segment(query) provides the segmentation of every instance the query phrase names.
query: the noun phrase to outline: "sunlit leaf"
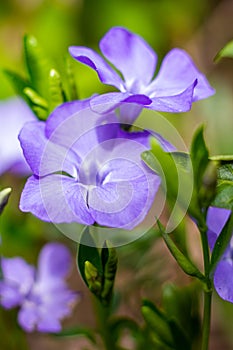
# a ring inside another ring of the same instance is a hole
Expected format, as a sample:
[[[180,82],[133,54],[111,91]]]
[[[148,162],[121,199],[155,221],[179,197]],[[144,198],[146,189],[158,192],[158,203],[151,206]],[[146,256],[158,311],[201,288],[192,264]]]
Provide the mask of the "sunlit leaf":
[[[233,58],[233,40],[232,40],[226,44],[217,54],[214,59],[215,62],[217,62],[221,59],[225,57]]]

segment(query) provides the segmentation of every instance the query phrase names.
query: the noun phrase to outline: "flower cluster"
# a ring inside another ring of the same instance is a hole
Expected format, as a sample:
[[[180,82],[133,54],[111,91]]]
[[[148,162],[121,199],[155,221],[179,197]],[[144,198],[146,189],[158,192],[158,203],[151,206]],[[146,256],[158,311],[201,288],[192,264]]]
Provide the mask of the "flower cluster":
[[[143,107],[160,111],[179,112],[191,109],[192,102],[210,96],[213,91],[203,74],[199,72],[188,55],[183,51],[175,49],[166,56],[157,77],[153,80],[157,56],[143,39],[123,28],[116,27],[111,29],[101,41],[100,46],[104,55],[122,74],[124,79],[100,56],[90,49],[82,47],[71,47],[70,52],[72,56],[96,70],[102,83],[113,85],[120,91],[90,98],[86,100],[66,103],[55,109],[46,122],[28,123],[22,130],[19,137],[24,155],[34,175],[28,180],[21,196],[20,207],[22,211],[31,212],[42,220],[58,223],[76,222],[87,225],[97,224],[109,227],[132,229],[145,218],[151,207],[160,183],[160,178],[141,161],[141,153],[149,148],[149,139],[150,135],[149,131],[131,132],[122,130],[122,124],[127,123],[131,125]],[[173,149],[171,145],[159,135],[153,133],[166,151]],[[115,113],[118,106],[120,113]]]
[[[79,294],[68,289],[65,279],[70,270],[71,262],[71,257],[67,248],[61,244],[57,243],[49,243],[42,248],[39,256],[37,272],[34,266],[30,265],[23,259],[19,257],[1,259],[1,266],[3,278],[0,282],[0,303],[4,308],[9,309],[16,307],[20,308],[18,315],[18,321],[20,325],[25,331],[30,332],[36,330],[43,332],[59,332],[61,329],[61,320],[71,314],[71,307],[79,298]]]

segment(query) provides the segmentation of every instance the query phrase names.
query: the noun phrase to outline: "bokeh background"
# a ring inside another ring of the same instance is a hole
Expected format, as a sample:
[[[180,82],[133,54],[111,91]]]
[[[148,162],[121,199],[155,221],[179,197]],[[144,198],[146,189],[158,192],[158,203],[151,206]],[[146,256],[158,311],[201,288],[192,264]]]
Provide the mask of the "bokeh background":
[[[217,64],[213,62],[215,55],[233,36],[233,0],[227,0],[69,0],[9,0],[0,2],[0,100],[4,100],[15,94],[13,89],[2,70],[7,68],[25,75],[25,67],[23,57],[23,35],[33,34],[58,68],[63,71],[69,45],[83,45],[98,49],[98,41],[111,26],[124,26],[142,36],[156,50],[160,62],[165,54],[173,47],[183,47],[193,58],[197,65],[207,76],[212,85],[216,90],[216,94],[209,99],[194,104],[191,112],[179,115],[163,114],[177,128],[188,148],[195,128],[203,121],[206,125],[206,140],[211,154],[232,154],[233,148],[233,59],[224,59]],[[162,286],[168,281],[182,284],[189,283],[177,269],[160,240],[153,237],[145,237],[142,241],[123,248],[119,252],[121,261],[117,281],[118,291],[124,291],[122,313],[141,319],[137,311],[140,297],[146,295],[156,302],[160,302]],[[22,255],[28,262],[36,263],[38,253],[43,244],[50,240],[58,240],[64,242],[72,251],[75,259],[76,244],[61,234],[54,226],[41,222],[29,214],[21,214],[18,208],[19,196],[25,180],[17,178],[11,174],[4,174],[0,179],[0,189],[9,186],[13,188],[13,194],[10,199],[9,204],[0,220],[0,231],[2,235],[2,252],[8,256]],[[4,350],[29,349],[91,349],[91,346],[82,339],[59,339],[46,335],[37,334],[25,335],[18,327],[16,321],[16,312],[0,310],[0,348]],[[210,349],[233,349],[233,306],[223,302],[215,295],[211,344]],[[74,289],[83,290],[83,301],[75,308],[73,317],[65,322],[66,326],[77,324],[93,326],[95,322],[90,301],[90,297],[76,272],[75,263],[70,278],[70,284]],[[101,93],[110,89],[101,84],[93,71],[75,61],[73,65],[80,99],[97,92]],[[198,261],[200,256],[197,236],[193,225],[188,223],[192,244],[197,246],[194,257]],[[0,114],[0,127],[2,118],[8,117]]]

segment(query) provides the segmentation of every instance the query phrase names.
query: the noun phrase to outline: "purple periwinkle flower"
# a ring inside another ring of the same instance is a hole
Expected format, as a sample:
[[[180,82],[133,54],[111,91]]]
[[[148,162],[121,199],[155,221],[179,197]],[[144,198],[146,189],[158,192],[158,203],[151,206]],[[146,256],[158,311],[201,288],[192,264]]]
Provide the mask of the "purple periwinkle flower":
[[[226,250],[218,263],[214,273],[214,280],[213,278],[215,288],[220,297],[225,300],[233,303],[233,236]],[[218,237],[227,221],[232,211],[224,208],[210,207],[207,214],[208,238],[210,249],[212,250]]]
[[[36,119],[33,113],[23,100],[19,98],[12,98],[0,102],[0,175],[6,172],[6,171],[10,171],[15,174],[22,175],[27,175],[30,173],[30,169],[23,156],[22,150],[18,139],[18,135],[21,129],[26,122],[36,120]]]
[[[28,264],[25,260],[20,257],[8,258],[1,258],[1,265],[3,278],[0,282],[0,300],[1,304],[4,308],[8,309],[19,306],[18,321],[21,327],[27,332],[37,330],[41,332],[58,332],[62,329],[61,320],[71,314],[72,306],[79,298],[79,294],[72,291],[68,288],[65,279],[71,267],[71,257],[68,249],[63,245],[59,243],[48,243],[42,249],[39,256],[37,272],[34,266]]]
[[[158,75],[154,78],[157,61],[157,55],[147,43],[139,36],[121,27],[112,27],[105,35],[100,42],[100,49],[106,61],[97,53],[89,48],[78,46],[73,46],[69,48],[70,54],[77,60],[87,65],[96,71],[101,81],[105,84],[112,85],[120,91],[105,94],[92,98],[91,105],[93,109],[103,112],[122,105],[122,102],[129,103],[137,103],[141,108],[144,107],[158,111],[173,112],[185,112],[191,109],[192,102],[209,97],[214,93],[214,90],[209,84],[204,75],[197,69],[189,55],[183,50],[176,48],[170,51],[165,57],[163,61]],[[140,108],[134,111],[131,115],[131,124],[138,115]],[[109,61],[122,75],[122,77],[106,62]]]
[[[98,114],[92,111],[88,100],[69,102],[61,105],[51,114],[46,123],[42,122],[26,123],[19,136],[25,157],[32,170],[33,174],[28,180],[21,195],[20,209],[25,212],[31,212],[42,220],[58,223],[65,223],[76,222],[87,225],[97,223],[103,226],[128,229],[132,229],[144,219],[152,204],[160,183],[159,177],[148,168],[141,159],[141,153],[149,148],[149,131],[129,133],[121,130],[119,122],[115,114],[111,113],[107,117],[108,122]]]

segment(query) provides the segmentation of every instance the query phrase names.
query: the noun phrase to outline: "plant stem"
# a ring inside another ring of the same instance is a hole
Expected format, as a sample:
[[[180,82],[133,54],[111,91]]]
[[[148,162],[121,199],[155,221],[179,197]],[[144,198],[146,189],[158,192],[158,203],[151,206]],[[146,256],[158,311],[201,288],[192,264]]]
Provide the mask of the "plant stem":
[[[211,317],[211,305],[212,295],[212,291],[205,291],[204,294],[204,305],[203,322],[202,341],[202,345],[201,350],[208,350],[209,340],[210,331]]]
[[[203,322],[202,339],[202,343],[201,350],[208,350],[211,321],[211,312],[212,290],[212,285],[211,281],[209,277],[210,263],[210,257],[208,241],[207,234],[207,229],[206,227],[204,228],[198,228],[200,229],[202,245],[203,254],[204,266],[204,272],[206,279],[206,284],[204,292],[204,303]]]
[[[108,306],[104,306],[95,296],[93,299],[96,315],[97,322],[97,326],[105,346],[105,350],[116,350],[116,346],[110,330],[108,321],[110,313],[110,310]]]

